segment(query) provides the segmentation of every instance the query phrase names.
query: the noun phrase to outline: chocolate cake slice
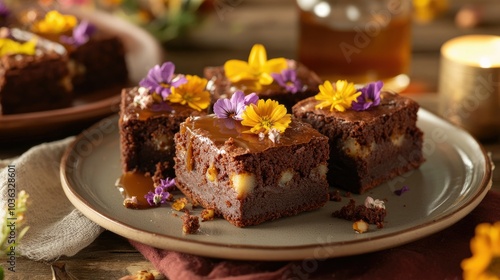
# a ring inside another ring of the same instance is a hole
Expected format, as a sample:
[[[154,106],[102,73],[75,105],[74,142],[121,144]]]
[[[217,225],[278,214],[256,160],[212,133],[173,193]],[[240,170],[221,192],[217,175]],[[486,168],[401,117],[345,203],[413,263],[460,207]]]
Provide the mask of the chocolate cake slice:
[[[214,210],[216,215],[223,217],[235,226],[242,227],[255,225],[282,217],[295,215],[301,212],[314,210],[323,206],[328,200],[328,184],[326,179],[327,163],[329,154],[328,139],[306,123],[293,120],[276,143],[268,139],[259,139],[259,135],[246,133],[241,123],[232,119],[220,119],[213,115],[189,118],[180,125],[180,130],[175,137],[176,152],[175,161],[176,186],[195,204]]]
[[[418,104],[412,100],[396,93],[382,92],[380,105],[364,111],[347,110],[343,112],[314,108],[319,102],[313,97],[299,102],[293,108],[293,114],[298,119],[311,124],[317,130],[329,138],[330,152],[328,179],[331,186],[338,187],[356,193],[363,193],[372,188],[418,167],[425,161],[422,153],[423,133],[416,125],[417,118]]]

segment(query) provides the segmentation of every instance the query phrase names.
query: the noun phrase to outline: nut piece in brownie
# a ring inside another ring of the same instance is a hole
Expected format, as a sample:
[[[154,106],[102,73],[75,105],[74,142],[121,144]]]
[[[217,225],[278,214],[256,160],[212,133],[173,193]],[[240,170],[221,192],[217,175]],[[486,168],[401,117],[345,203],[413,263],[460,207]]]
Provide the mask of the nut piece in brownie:
[[[239,227],[255,225],[282,217],[295,215],[301,212],[318,209],[328,201],[328,185],[326,177],[329,150],[327,138],[305,123],[291,119],[284,106],[272,100],[247,101],[252,103],[240,106],[227,100],[224,104],[216,103],[214,107],[215,114],[199,117],[191,117],[181,124],[180,131],[175,135],[176,150],[175,163],[176,185],[193,203],[214,211],[217,216],[222,216],[232,224]],[[240,98],[232,98],[232,101],[238,100],[244,104],[243,92],[235,92]]]
[[[286,106],[288,110],[298,101],[314,95],[318,92],[318,87],[321,83],[321,79],[317,75],[302,64],[293,60],[282,58],[276,58],[267,60],[267,54],[265,49],[262,45],[256,44],[253,47],[249,56],[248,62],[239,60],[229,60],[222,66],[206,67],[204,70],[204,75],[209,81],[209,89],[213,94],[214,102],[220,98],[230,98],[236,90],[240,90],[248,94],[254,92],[261,98],[272,99]]]
[[[324,85],[320,86],[320,92],[317,96],[309,98],[300,102],[293,107],[293,113],[296,118],[310,124],[316,129],[329,138],[330,148],[330,155],[328,179],[331,185],[356,193],[363,193],[372,188],[420,166],[425,161],[422,152],[423,134],[416,124],[419,105],[410,99],[394,93],[381,91],[382,82],[372,83],[360,89],[356,89],[353,84],[342,81],[338,81],[334,86],[327,80]]]
[[[75,92],[85,92],[110,86],[124,86],[128,81],[128,72],[125,57],[125,48],[121,40],[117,36],[109,34],[101,30],[86,20],[81,20],[71,15],[64,15],[54,10],[49,12],[42,18],[33,22],[31,28],[33,32],[50,40],[60,43],[67,49],[73,77],[72,80]]]
[[[172,178],[174,174],[173,165],[173,160],[175,149],[173,138],[175,133],[179,130],[179,124],[184,121],[187,117],[205,115],[205,109],[209,106],[210,100],[209,92],[205,90],[207,81],[197,76],[174,74],[175,66],[172,62],[166,62],[161,66],[157,65],[150,70],[147,77],[142,80],[137,87],[123,89],[121,94],[121,106],[119,124],[122,167],[122,172],[140,172],[150,176],[155,176],[155,181],[160,178]]]
[[[71,101],[71,92],[72,88],[66,50],[62,45],[46,40],[28,32],[17,29],[1,28],[0,49],[0,114],[15,114],[52,109],[68,106]]]

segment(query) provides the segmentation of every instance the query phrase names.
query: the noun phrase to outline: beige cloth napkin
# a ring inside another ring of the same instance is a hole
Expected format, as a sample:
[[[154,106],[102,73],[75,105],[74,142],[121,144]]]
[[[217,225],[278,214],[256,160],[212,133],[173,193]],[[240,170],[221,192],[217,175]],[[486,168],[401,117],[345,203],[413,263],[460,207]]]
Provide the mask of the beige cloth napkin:
[[[54,260],[64,255],[71,256],[87,246],[95,240],[103,230],[102,228],[87,218],[71,204],[65,195],[60,182],[59,168],[62,156],[67,146],[73,141],[74,136],[54,142],[41,144],[32,148],[14,160],[0,160],[0,207],[5,207],[7,199],[8,179],[7,165],[14,166],[16,193],[24,189],[29,195],[29,203],[26,215],[26,225],[30,227],[25,236],[20,240],[18,249],[22,255],[34,260],[42,260],[49,261]]]

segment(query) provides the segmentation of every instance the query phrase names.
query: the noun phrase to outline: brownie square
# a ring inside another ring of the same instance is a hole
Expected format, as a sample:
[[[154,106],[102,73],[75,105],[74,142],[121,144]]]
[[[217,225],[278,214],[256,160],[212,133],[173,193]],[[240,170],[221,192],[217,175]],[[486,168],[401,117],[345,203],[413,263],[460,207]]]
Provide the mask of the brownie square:
[[[121,159],[123,172],[140,172],[149,176],[153,176],[155,180],[167,177],[174,178],[174,163],[173,158],[175,154],[174,135],[179,129],[179,125],[188,117],[192,115],[197,116],[206,114],[204,111],[200,112],[180,104],[168,103],[170,109],[161,111],[153,111],[149,109],[142,109],[134,103],[134,97],[139,94],[139,87],[123,89],[121,95],[121,105],[119,124],[121,147]]]
[[[29,28],[38,35],[54,42],[56,42],[64,46],[68,53],[70,69],[72,76],[72,81],[75,93],[77,94],[90,92],[99,89],[115,86],[120,86],[125,87],[129,79],[126,61],[126,52],[125,47],[122,41],[118,36],[110,34],[89,23],[82,19],[76,18],[77,22],[76,26],[68,30],[57,32],[50,30],[39,31],[36,27],[37,23],[44,20],[47,15],[44,11],[36,11],[36,17],[32,19],[32,22],[28,22]],[[82,24],[88,27],[88,41],[76,44],[67,40],[73,36],[74,31],[81,27]],[[68,16],[63,13],[62,16]]]
[[[71,64],[73,68],[73,77],[72,81],[76,92],[86,92],[115,85],[126,85],[129,79],[125,56],[126,54],[125,48],[121,40],[117,37],[99,33],[92,36],[87,43],[77,47],[66,46],[68,50]]]
[[[69,105],[71,101],[72,91],[70,72],[68,66],[68,61],[67,54],[63,46],[37,37],[33,34],[18,29],[2,30],[9,33],[8,38],[20,43],[24,43],[36,37],[37,42],[35,55],[19,54],[11,54],[0,56],[0,102],[1,106],[0,110],[1,114],[17,114],[38,111],[53,109],[64,107]]]
[[[314,108],[319,103],[313,98],[309,98],[298,103],[292,108],[294,117],[310,124],[320,132],[329,138],[330,152],[328,179],[331,186],[338,187],[356,193],[363,193],[370,189],[420,166],[425,161],[422,153],[423,133],[416,125],[419,104],[408,98],[391,92],[382,92],[380,105],[361,112],[350,110],[342,112]]]
[[[289,60],[290,69],[296,69],[297,77],[301,82],[303,86],[297,93],[291,93],[281,86],[275,81],[269,85],[263,85],[261,90],[256,91],[248,83],[244,81],[236,83],[231,83],[225,74],[224,67],[222,66],[206,67],[204,70],[204,75],[206,79],[210,81],[208,88],[213,94],[214,102],[221,98],[230,98],[235,90],[240,90],[247,94],[254,92],[258,95],[260,99],[272,99],[285,106],[287,110],[291,110],[292,106],[299,101],[308,97],[316,95],[319,91],[318,87],[323,82],[315,73],[302,64],[293,60]]]
[[[301,212],[314,210],[323,206],[328,200],[328,184],[326,178],[326,167],[329,154],[328,139],[306,123],[294,120],[281,136],[279,142],[274,143],[267,139],[259,140],[258,135],[244,133],[240,122],[229,119],[220,119],[213,115],[199,117],[191,117],[181,124],[179,132],[175,136],[176,151],[175,162],[176,185],[196,206],[198,204],[207,209],[213,209],[216,215],[223,217],[235,226],[242,227],[255,225],[282,217],[295,215]]]

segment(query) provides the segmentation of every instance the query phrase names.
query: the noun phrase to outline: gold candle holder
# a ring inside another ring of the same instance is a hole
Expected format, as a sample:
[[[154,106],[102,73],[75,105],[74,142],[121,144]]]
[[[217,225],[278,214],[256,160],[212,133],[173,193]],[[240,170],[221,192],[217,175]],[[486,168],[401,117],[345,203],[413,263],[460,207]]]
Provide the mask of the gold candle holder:
[[[459,126],[463,127],[480,140],[486,140],[496,138],[500,135],[500,91],[499,87],[500,79],[500,37],[491,35],[467,35],[448,40],[441,48],[441,63],[439,79],[439,113],[444,117]]]

